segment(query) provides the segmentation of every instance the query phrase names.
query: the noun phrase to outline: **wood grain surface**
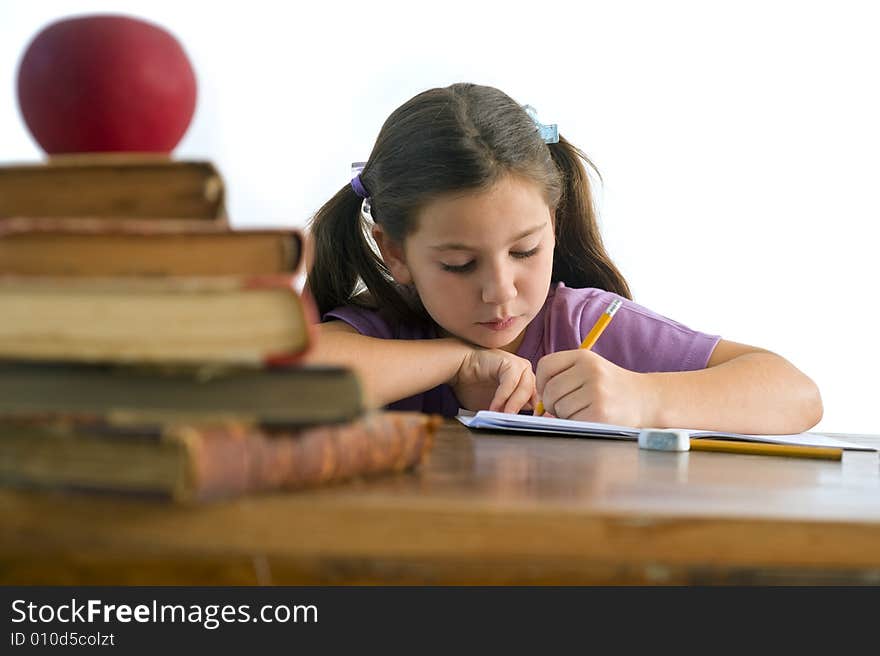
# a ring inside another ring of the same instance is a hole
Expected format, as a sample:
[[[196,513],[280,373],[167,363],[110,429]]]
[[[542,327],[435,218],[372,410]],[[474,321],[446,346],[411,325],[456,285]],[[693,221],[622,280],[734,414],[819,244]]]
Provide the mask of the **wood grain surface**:
[[[846,452],[841,462],[749,455],[640,451],[634,442],[473,432],[450,420],[440,428],[432,455],[419,470],[293,493],[250,496],[230,502],[184,507],[157,500],[60,491],[0,489],[0,583],[9,584],[705,584],[880,584],[880,467],[877,452]],[[880,446],[880,438],[865,436],[863,442]]]

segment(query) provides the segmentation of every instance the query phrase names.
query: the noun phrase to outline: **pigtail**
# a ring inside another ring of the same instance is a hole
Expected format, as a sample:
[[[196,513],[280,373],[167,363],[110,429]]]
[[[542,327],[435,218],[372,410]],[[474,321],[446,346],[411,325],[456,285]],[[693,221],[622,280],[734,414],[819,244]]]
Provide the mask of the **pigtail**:
[[[306,280],[306,289],[313,299],[320,316],[340,306],[351,304],[390,312],[399,317],[424,321],[427,315],[417,298],[408,300],[407,294],[394,282],[386,265],[375,251],[369,233],[370,227],[361,214],[362,198],[358,196],[350,185],[346,185],[319,209],[310,222],[309,226],[313,249],[313,261]]]
[[[551,156],[562,177],[562,192],[556,210],[556,243],[552,276],[552,281],[560,281],[569,287],[578,288],[593,287],[610,291],[628,299],[632,298],[628,284],[606,252],[598,227],[589,179],[584,163],[596,172],[595,167],[585,154],[561,136],[559,142],[550,145]]]
[[[346,185],[321,207],[310,222],[309,228],[313,249],[313,261],[307,276],[306,288],[315,302],[320,317],[332,309],[350,303],[355,293],[358,280],[364,270],[372,265],[372,251],[364,241],[361,213],[362,200],[350,186]]]

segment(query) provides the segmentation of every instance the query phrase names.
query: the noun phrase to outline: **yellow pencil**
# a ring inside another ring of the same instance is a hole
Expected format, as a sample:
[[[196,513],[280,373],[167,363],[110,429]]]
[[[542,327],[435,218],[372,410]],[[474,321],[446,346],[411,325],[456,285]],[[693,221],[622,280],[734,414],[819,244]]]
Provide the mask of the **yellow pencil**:
[[[615,314],[622,304],[621,299],[616,299],[611,302],[606,310],[597,320],[580,345],[579,349],[591,349],[611,321]],[[535,409],[535,415],[543,415],[545,411],[543,404],[539,399]]]
[[[811,447],[794,445],[761,443],[697,438],[692,438],[690,442],[690,449],[696,451],[707,451],[759,455],[766,455],[837,460],[842,460],[842,449],[829,447]]]

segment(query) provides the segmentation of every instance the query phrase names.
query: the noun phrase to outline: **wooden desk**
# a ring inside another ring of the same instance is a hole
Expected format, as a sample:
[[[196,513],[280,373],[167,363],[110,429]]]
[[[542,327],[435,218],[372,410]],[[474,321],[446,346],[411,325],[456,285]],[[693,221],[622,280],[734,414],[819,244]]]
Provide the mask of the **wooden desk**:
[[[474,433],[451,421],[442,427],[429,462],[420,471],[302,492],[248,498],[190,509],[153,501],[84,494],[0,490],[0,584],[310,584],[364,583],[467,584],[880,584],[880,467],[877,452],[846,452],[841,462],[697,452],[678,454],[642,451],[632,442]]]

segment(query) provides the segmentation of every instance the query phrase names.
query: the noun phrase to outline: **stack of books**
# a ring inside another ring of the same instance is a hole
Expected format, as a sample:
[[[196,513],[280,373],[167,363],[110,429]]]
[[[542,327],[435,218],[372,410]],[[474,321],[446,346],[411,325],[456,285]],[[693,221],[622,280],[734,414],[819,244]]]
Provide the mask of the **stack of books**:
[[[369,411],[355,374],[347,368],[306,365],[304,359],[315,339],[313,308],[296,287],[304,261],[304,237],[299,229],[232,230],[222,209],[222,182],[213,166],[133,161],[133,170],[99,157],[93,167],[106,169],[99,177],[86,175],[89,159],[80,159],[62,175],[54,165],[46,165],[43,184],[36,166],[0,169],[0,481],[8,484],[106,490],[159,495],[186,502],[327,483],[361,475],[404,470],[420,464],[431,449],[437,419],[417,414]]]

